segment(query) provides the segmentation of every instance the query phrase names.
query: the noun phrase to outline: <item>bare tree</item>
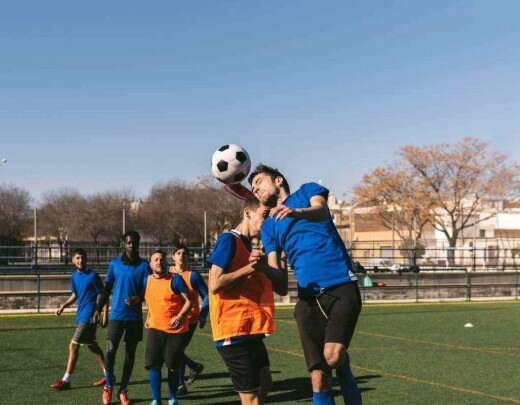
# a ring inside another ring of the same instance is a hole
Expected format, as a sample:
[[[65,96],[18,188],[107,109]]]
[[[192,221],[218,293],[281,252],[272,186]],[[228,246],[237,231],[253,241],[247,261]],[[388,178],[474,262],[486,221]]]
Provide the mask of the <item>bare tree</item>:
[[[86,200],[77,190],[71,189],[62,189],[62,190],[47,192],[43,197],[39,209],[39,228],[42,233],[56,238],[60,244],[65,240],[78,240],[82,238],[83,234],[81,213],[85,211],[86,207]]]
[[[4,242],[21,240],[30,223],[31,213],[31,209],[30,205],[31,199],[29,194],[26,190],[10,185],[0,185],[0,241]]]
[[[364,198],[377,206],[386,224],[391,213],[403,219],[401,227],[414,229],[415,240],[419,236],[418,231],[428,222],[445,235],[449,245],[448,260],[451,265],[455,264],[454,249],[460,236],[464,230],[490,218],[497,213],[485,207],[485,200],[491,198],[504,198],[518,190],[519,166],[509,162],[505,155],[491,152],[487,143],[474,138],[464,138],[459,143],[424,146],[405,146],[400,149],[398,162],[376,170],[365,177],[356,192],[360,198]],[[403,216],[395,214],[400,211]]]
[[[207,179],[203,178],[194,183],[186,183],[178,181],[171,181],[167,183],[154,185],[150,194],[144,201],[138,213],[138,220],[139,226],[145,234],[159,243],[201,243],[204,239],[204,212],[207,212],[208,224],[208,233],[213,234],[218,233],[235,222],[240,210],[240,202],[227,193],[219,186]]]

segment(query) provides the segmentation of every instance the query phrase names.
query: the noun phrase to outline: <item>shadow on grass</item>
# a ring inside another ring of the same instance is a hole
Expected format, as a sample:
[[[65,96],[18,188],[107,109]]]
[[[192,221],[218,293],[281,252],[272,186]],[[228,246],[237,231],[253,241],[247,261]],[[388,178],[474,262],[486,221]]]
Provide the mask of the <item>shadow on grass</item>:
[[[312,398],[312,392],[309,377],[297,377],[278,381],[274,381],[272,388],[268,396],[268,403],[293,403],[300,401],[308,400]],[[240,405],[240,401],[237,394],[234,392],[231,384],[225,384],[216,386],[195,388],[186,395],[179,398],[182,402],[183,399],[197,401],[214,405]],[[370,391],[376,388],[364,387],[362,386],[374,379],[381,378],[380,375],[373,374],[357,376],[357,380],[362,392]],[[207,378],[219,378],[226,377],[228,373],[215,373],[212,375],[207,374]],[[133,403],[145,403],[150,401],[150,399],[137,398],[133,400]],[[337,388],[333,390],[334,396],[339,398],[342,394]],[[335,386],[338,386],[337,381],[335,381]]]

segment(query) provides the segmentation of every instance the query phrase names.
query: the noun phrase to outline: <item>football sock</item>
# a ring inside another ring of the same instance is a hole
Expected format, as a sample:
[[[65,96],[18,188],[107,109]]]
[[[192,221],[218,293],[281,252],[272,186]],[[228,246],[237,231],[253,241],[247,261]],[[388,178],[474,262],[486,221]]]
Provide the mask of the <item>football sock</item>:
[[[196,370],[199,366],[199,364],[198,363],[194,361],[186,355],[185,354],[183,359],[185,363],[185,364],[193,370]]]
[[[65,372],[64,377],[63,375],[62,380],[66,382],[70,382],[71,376],[71,374],[67,372]]]
[[[316,405],[335,405],[333,395],[331,390],[327,391],[313,392],[313,404]]]
[[[185,382],[185,367],[186,363],[185,361],[186,357],[183,357],[179,363],[177,374],[177,378],[178,386],[183,385]]]
[[[346,404],[353,405],[362,405],[362,400],[361,393],[358,387],[357,382],[351,371],[349,358],[347,353],[345,359],[345,360],[342,366],[341,366],[336,369],[336,375],[338,380],[340,384],[343,397]]]
[[[152,397],[152,399],[157,401],[160,402],[161,400],[161,369],[159,368],[150,368],[148,371],[149,380],[151,389]]]

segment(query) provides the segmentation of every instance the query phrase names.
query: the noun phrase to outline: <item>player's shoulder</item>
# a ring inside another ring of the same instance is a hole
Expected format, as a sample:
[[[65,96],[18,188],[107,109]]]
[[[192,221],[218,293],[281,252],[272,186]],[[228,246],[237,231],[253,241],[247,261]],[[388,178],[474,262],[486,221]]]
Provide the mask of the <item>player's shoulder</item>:
[[[226,244],[233,242],[233,244],[236,236],[232,231],[225,231],[219,235],[216,241],[215,245]]]

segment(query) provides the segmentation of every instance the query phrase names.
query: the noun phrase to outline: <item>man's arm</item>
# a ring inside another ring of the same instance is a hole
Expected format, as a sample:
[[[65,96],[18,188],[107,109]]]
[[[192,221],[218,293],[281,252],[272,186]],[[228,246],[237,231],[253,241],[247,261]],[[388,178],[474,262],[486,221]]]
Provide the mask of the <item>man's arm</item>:
[[[263,272],[272,282],[273,289],[277,294],[283,296],[288,294],[288,274],[285,260],[282,260],[281,255],[275,251],[269,253],[266,257],[262,252],[257,250],[252,252],[250,259],[258,261],[257,268],[258,270]]]
[[[56,315],[59,316],[63,313],[64,309],[68,307],[73,304],[76,300],[77,298],[75,293],[73,292],[65,302],[60,306],[56,312]]]
[[[322,221],[329,218],[330,214],[326,199],[322,195],[317,195],[310,198],[310,207],[306,208],[291,208],[284,205],[279,205],[272,210],[271,216],[275,217],[278,221],[288,216],[295,218],[311,220],[312,221]]]
[[[237,270],[230,273],[226,273],[222,268],[214,264],[210,268],[208,280],[209,287],[209,291],[214,294],[227,289],[231,288],[236,285],[240,282],[246,277],[251,274],[255,271],[254,263],[249,263],[249,264]]]
[[[190,309],[192,304],[187,293],[182,292],[179,294],[183,297],[184,301],[183,307],[181,309],[178,314],[177,314],[172,318],[169,325],[175,328],[179,326],[181,324],[185,317],[188,313]]]
[[[202,303],[199,318],[199,327],[202,328],[204,327],[207,317],[209,309],[208,288],[201,275],[197,272],[192,272],[190,281],[193,286],[198,290],[199,295],[202,299]]]

